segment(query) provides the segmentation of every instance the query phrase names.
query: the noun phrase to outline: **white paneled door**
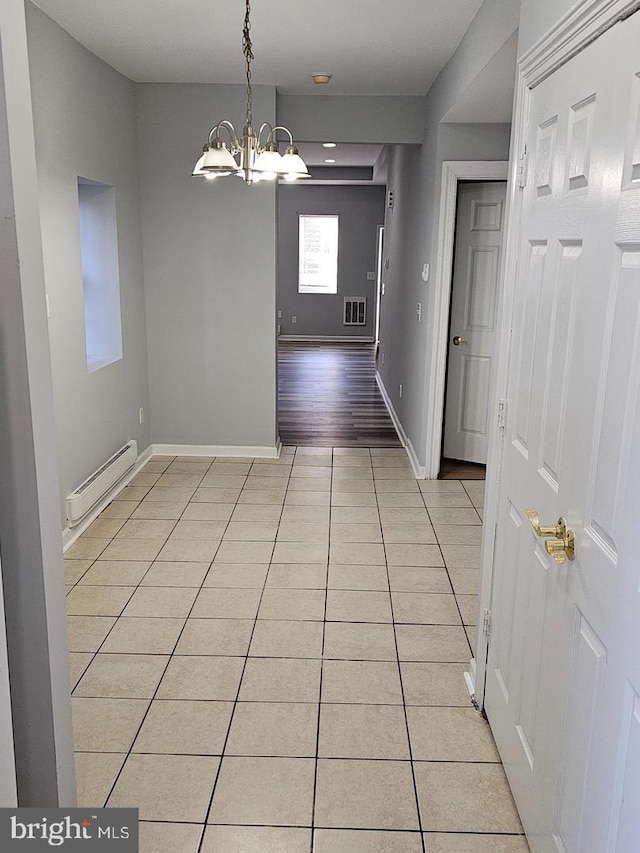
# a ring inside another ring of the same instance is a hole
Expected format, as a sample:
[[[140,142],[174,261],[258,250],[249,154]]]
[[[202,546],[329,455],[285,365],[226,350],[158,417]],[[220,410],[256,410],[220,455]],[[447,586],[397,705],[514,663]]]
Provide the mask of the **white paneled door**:
[[[501,264],[501,251],[504,225],[506,182],[459,183],[455,236],[455,250],[452,283],[443,451],[444,457],[486,464],[487,450],[489,388],[494,352],[497,289]]]
[[[524,194],[510,356],[506,428],[492,604],[494,625],[489,650],[485,704],[533,853],[639,853],[640,844],[640,12],[613,27],[538,85],[531,93],[527,145],[530,166]],[[575,559],[558,562],[549,554],[526,513],[537,509],[542,525],[553,527],[561,515],[575,534]]]

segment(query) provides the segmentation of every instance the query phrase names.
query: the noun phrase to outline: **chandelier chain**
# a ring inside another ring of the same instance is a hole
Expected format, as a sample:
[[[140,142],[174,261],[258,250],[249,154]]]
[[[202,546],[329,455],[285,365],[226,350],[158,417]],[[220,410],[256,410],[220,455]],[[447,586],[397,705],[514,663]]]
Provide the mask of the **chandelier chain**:
[[[253,125],[252,105],[251,68],[251,62],[254,58],[250,33],[251,26],[250,19],[250,13],[251,9],[249,0],[246,0],[246,10],[243,31],[243,54],[245,58],[245,65],[247,85],[247,100],[246,123],[249,127]]]

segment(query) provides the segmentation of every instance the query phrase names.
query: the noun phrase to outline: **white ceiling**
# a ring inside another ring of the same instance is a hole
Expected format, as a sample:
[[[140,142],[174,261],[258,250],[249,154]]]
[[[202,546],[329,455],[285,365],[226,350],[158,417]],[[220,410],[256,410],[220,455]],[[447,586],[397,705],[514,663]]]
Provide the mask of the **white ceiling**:
[[[453,53],[483,0],[321,0],[253,0],[251,17],[254,52],[253,82],[274,85],[283,93],[362,94],[425,94]],[[228,0],[224,3],[213,0],[35,0],[35,4],[96,55],[135,82],[243,83],[244,68],[240,42],[245,9],[243,0]],[[313,72],[327,72],[334,75],[329,86],[314,86],[309,77]]]

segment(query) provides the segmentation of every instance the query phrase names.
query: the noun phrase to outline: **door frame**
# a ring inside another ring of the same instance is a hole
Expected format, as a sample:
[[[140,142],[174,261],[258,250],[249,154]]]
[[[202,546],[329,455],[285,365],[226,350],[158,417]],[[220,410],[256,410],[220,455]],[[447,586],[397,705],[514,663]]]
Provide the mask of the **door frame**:
[[[427,382],[426,436],[427,440],[425,459],[425,479],[437,479],[440,470],[442,441],[443,436],[450,307],[452,286],[458,185],[459,181],[507,180],[509,163],[505,161],[443,161],[442,168],[437,254],[438,262],[433,285],[434,291],[434,320],[431,352]]]
[[[17,790],[11,700],[5,625],[5,615],[2,576],[2,565],[0,561],[0,765],[3,769],[0,779],[0,807],[17,807]]]
[[[520,182],[528,180],[526,142],[532,89],[609,28],[640,9],[640,0],[585,0],[567,13],[518,60],[517,67],[507,199],[507,222],[502,284],[498,298],[498,339],[501,343],[496,358],[492,399],[496,416],[490,420],[485,504],[480,569],[479,612],[475,657],[472,662],[468,685],[480,710],[484,707],[488,646],[490,633],[495,627],[492,623],[492,595],[495,547],[502,476],[502,456],[505,425],[510,413],[503,408],[500,419],[498,415],[500,403],[506,406],[515,284],[517,280],[522,202]]]
[[[376,347],[379,345],[379,337],[381,316],[382,304],[382,284],[384,260],[384,245],[385,223],[377,225],[376,230],[376,297],[374,339]]]
[[[440,454],[440,458],[451,458],[469,462],[474,462],[463,455],[450,455],[445,452],[446,445],[451,436],[447,436],[447,424],[453,433],[453,414],[447,415],[447,403],[450,402],[452,378],[449,361],[455,355],[450,345],[452,330],[452,313],[454,296],[458,301],[465,284],[457,279],[460,267],[463,263],[460,253],[457,229],[461,227],[460,198],[461,189],[465,190],[473,196],[474,188],[478,192],[478,187],[482,185],[481,199],[485,191],[490,192],[491,187],[504,193],[504,202],[501,202],[500,242],[498,256],[498,264],[495,270],[494,294],[493,299],[494,308],[493,327],[493,341],[490,353],[492,361],[489,370],[489,383],[487,387],[485,403],[488,409],[491,398],[493,375],[493,361],[498,343],[496,322],[497,318],[496,310],[499,289],[502,281],[503,254],[502,250],[506,225],[506,200],[508,163],[504,161],[505,176],[500,180],[485,181],[465,180],[462,185],[459,179],[456,185],[456,205],[449,296],[449,303],[447,315],[447,329],[444,334],[445,352],[444,389],[442,412],[443,416]],[[484,442],[488,450],[488,433],[485,431]],[[472,227],[464,236],[465,240],[470,238]],[[459,328],[462,335],[466,332],[463,324]],[[470,343],[465,352],[470,353],[473,348]],[[483,464],[486,468],[486,452]],[[473,334],[473,330],[468,329],[469,334]],[[461,374],[457,379],[462,382]],[[457,390],[462,393],[460,385]],[[454,293],[455,286],[459,290]]]

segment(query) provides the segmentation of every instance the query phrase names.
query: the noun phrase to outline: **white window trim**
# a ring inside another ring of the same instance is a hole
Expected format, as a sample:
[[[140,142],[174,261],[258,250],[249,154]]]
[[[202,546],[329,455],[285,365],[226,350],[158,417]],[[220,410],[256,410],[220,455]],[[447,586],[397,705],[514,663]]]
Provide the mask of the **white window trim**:
[[[339,214],[322,214],[302,213],[298,215],[298,293],[302,295],[312,294],[325,295],[337,295],[338,291],[339,246],[339,222],[340,218]],[[302,284],[302,253],[303,249],[301,236],[302,224],[304,219],[324,219],[335,220],[336,226],[335,276],[335,286],[330,289],[324,285],[315,287],[312,285]]]

